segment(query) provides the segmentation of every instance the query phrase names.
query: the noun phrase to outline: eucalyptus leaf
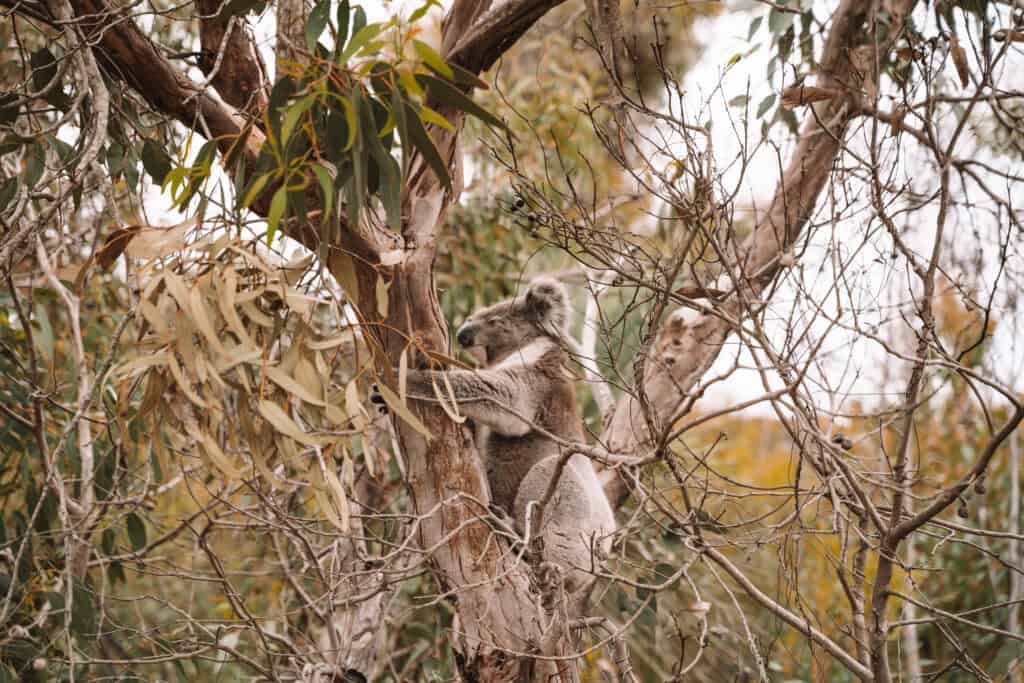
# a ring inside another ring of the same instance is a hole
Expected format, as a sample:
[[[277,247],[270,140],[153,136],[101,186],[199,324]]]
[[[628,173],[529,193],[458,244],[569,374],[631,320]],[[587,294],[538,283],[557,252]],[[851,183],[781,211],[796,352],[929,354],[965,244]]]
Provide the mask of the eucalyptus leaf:
[[[126,530],[133,550],[137,552],[143,549],[146,545],[146,539],[147,539],[145,526],[141,518],[134,513],[129,513],[126,518]]]
[[[309,14],[306,25],[305,36],[307,49],[311,52],[315,50],[319,37],[323,32],[328,22],[330,7],[330,0],[320,0],[313,8]]]
[[[426,75],[418,75],[417,80],[428,89],[428,96],[447,105],[454,107],[485,122],[490,125],[503,130],[509,131],[505,123],[476,103],[463,92],[451,84],[437,77]]]

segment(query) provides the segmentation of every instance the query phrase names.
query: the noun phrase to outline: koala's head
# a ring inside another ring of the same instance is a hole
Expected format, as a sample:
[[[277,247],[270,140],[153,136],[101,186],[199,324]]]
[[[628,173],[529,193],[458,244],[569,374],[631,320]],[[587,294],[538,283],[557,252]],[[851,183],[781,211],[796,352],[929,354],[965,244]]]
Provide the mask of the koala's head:
[[[569,300],[563,285],[553,278],[541,277],[534,280],[522,294],[473,313],[457,331],[457,342],[488,365],[498,362],[514,351],[521,348],[533,340],[542,337],[557,339],[565,334],[569,319]]]

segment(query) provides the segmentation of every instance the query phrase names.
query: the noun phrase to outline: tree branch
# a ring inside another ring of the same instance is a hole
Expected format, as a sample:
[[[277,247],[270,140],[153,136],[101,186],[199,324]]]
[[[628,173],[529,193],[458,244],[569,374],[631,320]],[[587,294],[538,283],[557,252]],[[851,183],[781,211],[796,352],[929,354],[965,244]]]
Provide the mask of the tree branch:
[[[223,100],[234,107],[244,111],[251,116],[258,116],[266,106],[268,101],[266,77],[264,68],[247,22],[243,16],[230,16],[223,12],[227,2],[220,0],[196,0],[196,6],[199,13],[199,34],[202,50],[199,60],[199,66]]]

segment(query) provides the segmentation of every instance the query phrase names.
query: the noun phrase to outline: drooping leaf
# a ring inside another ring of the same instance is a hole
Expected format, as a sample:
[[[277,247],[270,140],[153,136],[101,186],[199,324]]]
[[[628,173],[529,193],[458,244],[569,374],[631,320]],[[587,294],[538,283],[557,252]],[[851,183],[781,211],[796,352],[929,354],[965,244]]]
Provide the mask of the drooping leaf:
[[[137,552],[143,549],[146,545],[147,536],[145,526],[141,518],[133,512],[128,514],[126,518],[126,528],[133,550]]]
[[[240,479],[243,475],[241,470],[233,464],[214,439],[208,434],[201,431],[198,436],[204,451],[216,467],[231,479]]]
[[[95,638],[96,632],[96,617],[92,593],[81,580],[75,579],[73,584],[72,599],[72,610],[70,624],[71,631],[82,638]]]
[[[320,440],[313,435],[303,432],[299,427],[285,412],[280,406],[270,400],[261,400],[258,405],[259,412],[278,432],[298,442],[308,446],[321,446]]]
[[[778,9],[774,7],[769,12],[768,26],[771,33],[778,35],[790,27],[794,22],[796,15],[795,13]]]
[[[426,75],[418,75],[417,80],[428,89],[428,96],[473,116],[490,125],[503,130],[509,131],[505,123],[476,103],[463,92],[451,84],[437,77]]]
[[[321,407],[325,405],[321,399],[314,395],[282,369],[276,366],[269,366],[264,369],[266,376],[283,389],[290,394],[299,398],[307,403]]]
[[[24,183],[27,188],[33,188],[41,178],[45,170],[45,152],[42,146],[38,143],[32,145],[28,158],[23,178]]]
[[[285,186],[283,185],[277,189],[273,196],[267,217],[267,245],[271,244],[278,228],[279,223],[285,210],[287,197],[287,192]]]
[[[158,143],[151,139],[147,138],[144,142],[141,155],[143,166],[148,175],[152,178],[155,183],[162,185],[171,169],[171,158]]]
[[[0,93],[0,125],[5,125],[14,123],[19,113],[19,96],[15,93]]]
[[[345,66],[349,60],[359,52],[359,50],[376,37],[383,29],[383,25],[379,23],[374,23],[365,26],[360,29],[353,35],[352,39],[339,56],[337,62],[338,66]],[[362,8],[357,8],[357,17],[359,12]],[[355,32],[355,23],[352,28]]]
[[[327,168],[319,164],[313,164],[311,168],[317,177],[323,197],[323,218],[325,221],[329,219],[332,213],[335,190],[333,180]]]
[[[352,131],[349,125],[343,105],[340,109],[334,108],[327,114],[326,123],[326,133],[323,140],[322,151],[325,158],[338,166],[343,162]]]
[[[420,117],[424,122],[436,125],[454,133],[455,129],[451,122],[446,119],[440,114],[424,104],[418,112]]]
[[[349,21],[350,11],[349,0],[340,0],[336,12],[336,18],[337,28],[335,54],[338,54],[343,50],[348,38]]]
[[[4,212],[10,203],[16,195],[18,187],[19,181],[17,176],[15,176],[0,184],[0,213]]]
[[[432,434],[424,424],[409,409],[393,391],[384,384],[379,384],[378,389],[383,399],[391,412],[399,417],[417,432],[429,440],[432,439]]]
[[[323,32],[327,24],[330,10],[330,0],[320,0],[313,8],[310,12],[307,21],[305,33],[306,44],[307,48],[310,52],[314,52],[319,38]]]
[[[416,112],[408,104],[404,104],[408,135],[408,140],[423,156],[440,181],[449,192],[451,188],[451,182],[448,172],[447,166],[440,156],[432,139],[427,132]],[[408,144],[404,139],[402,144]]]
[[[33,87],[36,92],[44,91],[58,76],[58,59],[46,46],[34,51],[30,57],[30,64],[32,71],[32,81]],[[63,96],[60,84],[55,84],[46,95],[47,102],[51,100],[56,92]]]
[[[288,107],[283,118],[281,128],[281,147],[284,148],[288,143],[291,138],[292,134],[302,115],[308,110],[315,100],[314,95],[307,95]]]
[[[350,34],[354,36],[358,34],[367,23],[366,13],[362,7],[357,5],[353,10]]]
[[[378,125],[370,105],[366,99],[362,99],[360,114],[360,138],[364,139],[379,176],[375,183],[368,173],[367,186],[371,193],[376,192],[384,207],[388,226],[397,231],[401,229],[401,210],[400,203],[401,181],[401,172],[394,159],[383,146],[378,135]]]
[[[240,208],[249,208],[255,200],[260,194],[268,182],[274,175],[274,171],[269,171],[255,178],[244,195],[239,205]]]
[[[412,42],[417,56],[431,69],[446,79],[452,81],[455,77],[451,67],[443,60],[431,46],[415,38]]]

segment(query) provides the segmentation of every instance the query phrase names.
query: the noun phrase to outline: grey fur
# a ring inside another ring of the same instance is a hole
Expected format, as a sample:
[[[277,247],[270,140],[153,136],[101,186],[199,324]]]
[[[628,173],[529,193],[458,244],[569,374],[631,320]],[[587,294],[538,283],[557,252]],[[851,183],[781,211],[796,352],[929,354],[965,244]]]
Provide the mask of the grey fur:
[[[562,284],[548,277],[534,280],[523,295],[475,312],[458,331],[459,342],[483,353],[485,367],[479,370],[409,371],[407,389],[410,399],[437,401],[435,386],[445,395],[445,374],[461,413],[474,422],[477,446],[484,459],[494,503],[513,516],[518,531],[524,534],[528,514],[535,515],[537,506],[529,503],[542,500],[556,471],[562,449],[545,431],[569,442],[582,442],[584,437],[573,383],[564,366],[565,354],[560,341],[566,337],[570,302]],[[597,561],[592,550],[608,552],[615,527],[614,515],[589,458],[576,453],[569,458],[543,514],[544,562],[553,562],[563,570],[566,589],[572,593],[590,584]]]

